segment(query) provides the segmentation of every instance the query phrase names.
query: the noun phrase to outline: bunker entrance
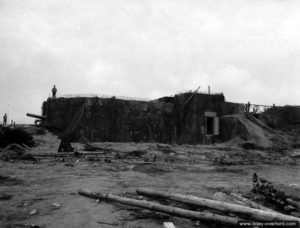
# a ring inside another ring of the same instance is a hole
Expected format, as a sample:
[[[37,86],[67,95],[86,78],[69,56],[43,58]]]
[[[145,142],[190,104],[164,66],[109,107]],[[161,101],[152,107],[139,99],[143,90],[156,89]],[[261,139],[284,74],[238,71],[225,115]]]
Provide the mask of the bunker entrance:
[[[213,135],[214,133],[214,117],[207,117],[206,120],[206,130],[207,128],[206,134],[209,135]]]
[[[206,135],[208,136],[215,135],[219,135],[219,121],[217,115],[216,117],[217,113],[215,112],[205,112],[205,116],[206,124],[205,123],[206,131]]]

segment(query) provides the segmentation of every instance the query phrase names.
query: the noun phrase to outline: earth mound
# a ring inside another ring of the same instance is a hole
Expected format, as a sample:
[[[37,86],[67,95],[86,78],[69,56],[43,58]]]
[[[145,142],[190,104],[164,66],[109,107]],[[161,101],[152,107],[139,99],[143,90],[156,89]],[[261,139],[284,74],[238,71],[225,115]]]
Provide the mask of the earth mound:
[[[287,137],[283,134],[281,134],[272,129],[263,122],[256,118],[252,116],[248,116],[241,114],[235,115],[228,115],[220,117],[220,139],[222,143],[228,141],[232,143],[247,147],[249,149],[285,149],[288,147]]]

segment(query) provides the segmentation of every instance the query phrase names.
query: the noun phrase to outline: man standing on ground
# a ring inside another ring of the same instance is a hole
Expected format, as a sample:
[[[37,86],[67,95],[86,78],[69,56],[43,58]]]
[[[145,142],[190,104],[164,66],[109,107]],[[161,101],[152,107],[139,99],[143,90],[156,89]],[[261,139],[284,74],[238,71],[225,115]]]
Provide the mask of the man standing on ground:
[[[7,122],[7,114],[5,113],[3,117],[3,126],[6,126]]]
[[[54,87],[52,89],[52,98],[55,99],[56,98],[56,94],[57,90],[55,84]]]

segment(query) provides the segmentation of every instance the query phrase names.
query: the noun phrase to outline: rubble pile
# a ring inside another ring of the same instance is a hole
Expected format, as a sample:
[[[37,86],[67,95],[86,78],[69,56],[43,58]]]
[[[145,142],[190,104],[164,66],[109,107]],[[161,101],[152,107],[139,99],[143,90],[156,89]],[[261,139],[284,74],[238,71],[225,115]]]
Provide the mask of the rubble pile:
[[[31,134],[20,128],[1,127],[0,130],[0,159],[4,161],[17,160],[31,160],[37,162],[37,159],[31,154],[27,152],[30,147],[35,145],[35,143]]]
[[[291,196],[286,195],[284,192],[277,189],[274,186],[271,182],[263,178],[258,177],[258,176],[255,172],[252,179],[253,187],[252,192],[258,194],[262,195],[264,198],[265,204],[269,204],[274,205],[274,207],[278,210],[289,213],[298,212],[299,212],[300,207],[300,203],[292,199]]]
[[[31,147],[35,145],[32,135],[28,133],[24,130],[20,128],[1,127],[0,125],[0,148],[3,148],[11,144],[20,144],[20,145],[24,144],[28,147]]]

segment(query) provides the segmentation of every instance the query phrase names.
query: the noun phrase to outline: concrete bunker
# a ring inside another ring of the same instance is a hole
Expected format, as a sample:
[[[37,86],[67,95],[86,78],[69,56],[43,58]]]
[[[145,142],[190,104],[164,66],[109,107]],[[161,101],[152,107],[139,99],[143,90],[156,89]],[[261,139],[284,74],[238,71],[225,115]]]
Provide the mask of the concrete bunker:
[[[238,114],[243,112],[243,105],[234,103],[226,102],[223,94],[211,94],[187,92],[175,95],[174,97],[163,97],[155,100],[149,101],[127,100],[114,97],[109,98],[91,97],[78,97],[49,99],[43,103],[42,110],[42,115],[48,117],[42,122],[60,134],[62,138],[66,138],[70,141],[79,142],[105,141],[118,142],[150,142],[188,144],[211,144],[218,140],[220,129],[219,117],[232,114]]]

